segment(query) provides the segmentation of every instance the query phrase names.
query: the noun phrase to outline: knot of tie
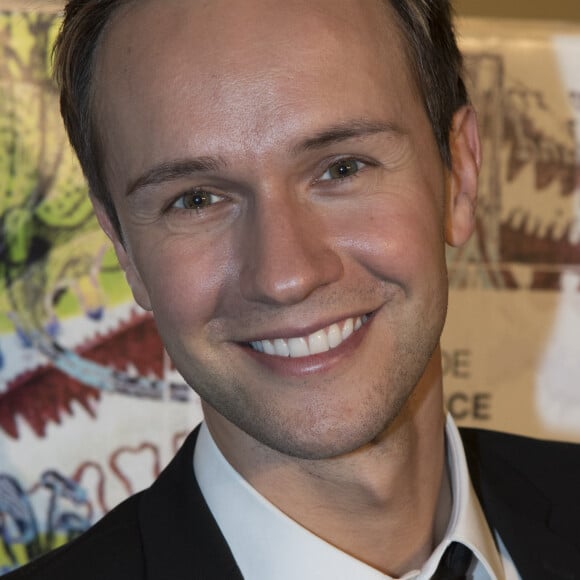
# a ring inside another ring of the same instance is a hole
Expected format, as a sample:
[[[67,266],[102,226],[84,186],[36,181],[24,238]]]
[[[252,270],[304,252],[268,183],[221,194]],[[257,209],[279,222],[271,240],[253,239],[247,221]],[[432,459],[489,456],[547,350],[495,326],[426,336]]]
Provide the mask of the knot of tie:
[[[435,573],[432,577],[432,580],[465,580],[472,560],[472,553],[470,549],[458,542],[452,542],[447,548],[441,559],[438,567]]]

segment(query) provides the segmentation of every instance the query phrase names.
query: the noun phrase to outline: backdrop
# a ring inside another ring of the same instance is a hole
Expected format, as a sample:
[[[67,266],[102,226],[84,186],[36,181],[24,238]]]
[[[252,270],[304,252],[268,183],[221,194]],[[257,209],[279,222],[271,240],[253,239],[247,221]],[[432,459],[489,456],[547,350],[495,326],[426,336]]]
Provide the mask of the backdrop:
[[[0,574],[79,534],[123,498],[149,484],[201,417],[199,401],[176,373],[161,346],[152,319],[134,304],[108,241],[98,228],[87,197],[86,185],[62,130],[55,89],[49,74],[50,48],[60,21],[52,10],[28,12],[5,6],[0,13]],[[449,253],[451,304],[443,347],[447,405],[459,423],[580,442],[580,160],[580,27],[534,23],[467,20],[460,23],[472,97],[479,112],[485,160],[482,173],[477,233],[467,247]]]

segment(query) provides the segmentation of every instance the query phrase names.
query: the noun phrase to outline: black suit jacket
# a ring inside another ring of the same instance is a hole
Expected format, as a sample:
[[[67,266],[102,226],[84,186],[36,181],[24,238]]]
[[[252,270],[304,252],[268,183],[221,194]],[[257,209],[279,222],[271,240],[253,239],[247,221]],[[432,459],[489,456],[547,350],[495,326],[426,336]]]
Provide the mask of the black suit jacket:
[[[218,580],[241,579],[241,574],[225,541],[203,498],[193,473],[192,459],[197,429],[189,437],[174,459],[150,488],[126,500],[78,539],[7,576],[12,580]],[[461,429],[473,483],[491,528],[498,531],[524,580],[580,579],[580,445],[539,441],[511,435],[475,430]]]

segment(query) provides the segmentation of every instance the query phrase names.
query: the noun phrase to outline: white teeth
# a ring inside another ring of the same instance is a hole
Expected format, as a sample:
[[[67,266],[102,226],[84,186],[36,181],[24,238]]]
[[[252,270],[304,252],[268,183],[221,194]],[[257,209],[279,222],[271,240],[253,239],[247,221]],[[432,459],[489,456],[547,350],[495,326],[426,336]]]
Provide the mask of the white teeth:
[[[353,319],[347,319],[343,327],[342,332],[342,337],[343,341],[347,339],[353,333],[354,329],[354,324]]]
[[[276,352],[274,346],[272,342],[268,340],[263,340],[265,341],[262,341],[264,349],[264,352],[269,355],[273,355],[277,353]]]
[[[290,356],[290,350],[287,342],[283,339],[276,339],[274,342],[274,347],[277,355],[280,356],[286,356],[286,357]]]
[[[341,344],[342,340],[341,330],[337,324],[332,324],[328,330],[328,344],[331,349],[336,347]]]
[[[310,355],[308,344],[306,338],[292,338],[288,340],[288,345],[290,353],[290,357],[304,357]]]
[[[339,346],[355,332],[361,328],[368,319],[367,314],[360,317],[346,319],[342,324],[342,330],[339,324],[335,323],[324,329],[319,330],[306,337],[299,337],[287,339],[280,338],[272,340],[267,340],[255,341],[250,343],[253,349],[261,353],[286,357],[297,358],[304,357],[326,352]]]
[[[324,330],[320,330],[315,333],[311,334],[308,338],[308,342],[309,346],[310,354],[316,354],[328,351],[330,347],[327,335]]]

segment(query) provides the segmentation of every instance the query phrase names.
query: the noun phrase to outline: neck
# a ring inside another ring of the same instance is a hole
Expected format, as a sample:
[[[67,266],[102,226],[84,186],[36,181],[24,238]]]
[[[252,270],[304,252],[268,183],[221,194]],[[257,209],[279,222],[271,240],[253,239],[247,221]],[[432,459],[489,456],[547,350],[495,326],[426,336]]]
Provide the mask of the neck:
[[[445,463],[445,446],[440,357],[437,350],[422,379],[394,422],[376,439],[354,452],[327,460],[305,460],[285,458],[260,468],[259,464],[238,465],[227,452],[227,443],[208,425],[222,451],[238,471],[265,497],[290,517],[323,539],[368,564],[392,576],[398,576],[422,566],[445,531],[451,509],[451,491]]]

